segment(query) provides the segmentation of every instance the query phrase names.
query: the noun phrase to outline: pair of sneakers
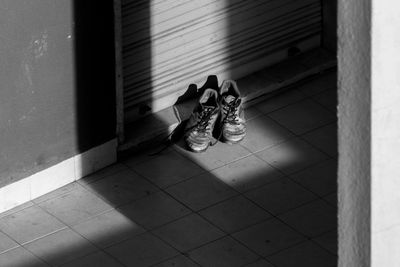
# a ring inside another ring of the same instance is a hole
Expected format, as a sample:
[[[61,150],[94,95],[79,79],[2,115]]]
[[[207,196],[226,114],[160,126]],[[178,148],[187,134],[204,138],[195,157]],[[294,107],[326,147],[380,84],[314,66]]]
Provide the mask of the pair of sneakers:
[[[213,89],[206,89],[200,98],[198,103],[192,113],[185,128],[185,133],[184,137],[187,147],[194,152],[205,152],[209,146],[217,143],[222,138],[223,142],[233,144],[242,141],[246,133],[246,127],[241,96],[236,82],[232,80],[225,80],[220,87],[218,92]],[[215,126],[219,127],[220,133],[216,139],[213,135]]]

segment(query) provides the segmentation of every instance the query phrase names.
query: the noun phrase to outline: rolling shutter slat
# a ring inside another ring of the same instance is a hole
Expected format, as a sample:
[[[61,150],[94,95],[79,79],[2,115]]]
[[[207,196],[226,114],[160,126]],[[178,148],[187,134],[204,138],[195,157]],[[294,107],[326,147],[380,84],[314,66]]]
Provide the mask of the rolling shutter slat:
[[[143,1],[125,0],[122,4],[123,74],[124,80],[124,107],[129,121],[138,117],[135,112],[143,103],[152,107],[154,112],[174,104],[173,98],[184,92],[189,84],[205,81],[207,75],[233,73],[237,75],[245,75],[258,69],[271,65],[272,61],[267,59],[272,58],[298,43],[306,43],[309,48],[319,45],[319,36],[321,32],[321,11],[320,0],[255,0],[251,1],[235,0],[230,1],[212,0],[197,1],[185,0],[165,0]],[[246,69],[238,70],[242,64]],[[265,62],[259,61],[265,57]]]

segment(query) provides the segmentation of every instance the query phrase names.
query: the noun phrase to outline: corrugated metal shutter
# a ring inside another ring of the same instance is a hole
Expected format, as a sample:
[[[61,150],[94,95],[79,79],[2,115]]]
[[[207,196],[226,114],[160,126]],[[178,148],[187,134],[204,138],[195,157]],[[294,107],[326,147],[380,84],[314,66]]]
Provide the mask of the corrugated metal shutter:
[[[179,95],[183,93],[190,83],[200,83],[212,74],[225,78],[230,77],[236,79],[284,59],[287,55],[287,49],[292,46],[297,46],[303,49],[309,49],[319,46],[321,29],[321,0],[208,0],[155,0],[151,1],[125,0],[122,4],[123,75],[124,81],[124,106],[126,117],[131,120],[140,116],[141,107],[148,106],[155,112],[173,104]]]

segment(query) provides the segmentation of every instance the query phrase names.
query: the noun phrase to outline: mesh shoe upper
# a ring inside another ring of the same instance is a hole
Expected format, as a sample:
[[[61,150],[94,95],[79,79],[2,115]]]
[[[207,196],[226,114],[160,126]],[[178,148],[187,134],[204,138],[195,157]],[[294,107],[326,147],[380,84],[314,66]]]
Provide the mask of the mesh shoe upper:
[[[220,102],[222,117],[222,135],[224,140],[233,143],[241,141],[244,137],[246,133],[246,125],[240,92],[235,81],[229,80],[225,80],[220,88],[221,102]]]
[[[210,89],[206,89],[200,99],[198,104],[191,115],[185,129],[185,140],[187,145],[192,151],[199,152],[206,150],[211,143],[216,142],[212,135],[214,127],[220,113],[220,108],[218,102],[218,94],[216,90]]]

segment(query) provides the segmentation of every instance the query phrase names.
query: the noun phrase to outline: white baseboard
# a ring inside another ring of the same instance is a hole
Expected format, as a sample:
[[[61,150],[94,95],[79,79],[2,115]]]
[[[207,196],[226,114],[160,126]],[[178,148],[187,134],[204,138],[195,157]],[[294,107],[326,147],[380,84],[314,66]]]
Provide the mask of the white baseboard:
[[[116,162],[117,158],[117,140],[115,139],[110,141],[67,159],[57,164],[7,186],[0,188],[0,213],[8,210],[52,191],[77,180],[91,173],[101,169]]]

